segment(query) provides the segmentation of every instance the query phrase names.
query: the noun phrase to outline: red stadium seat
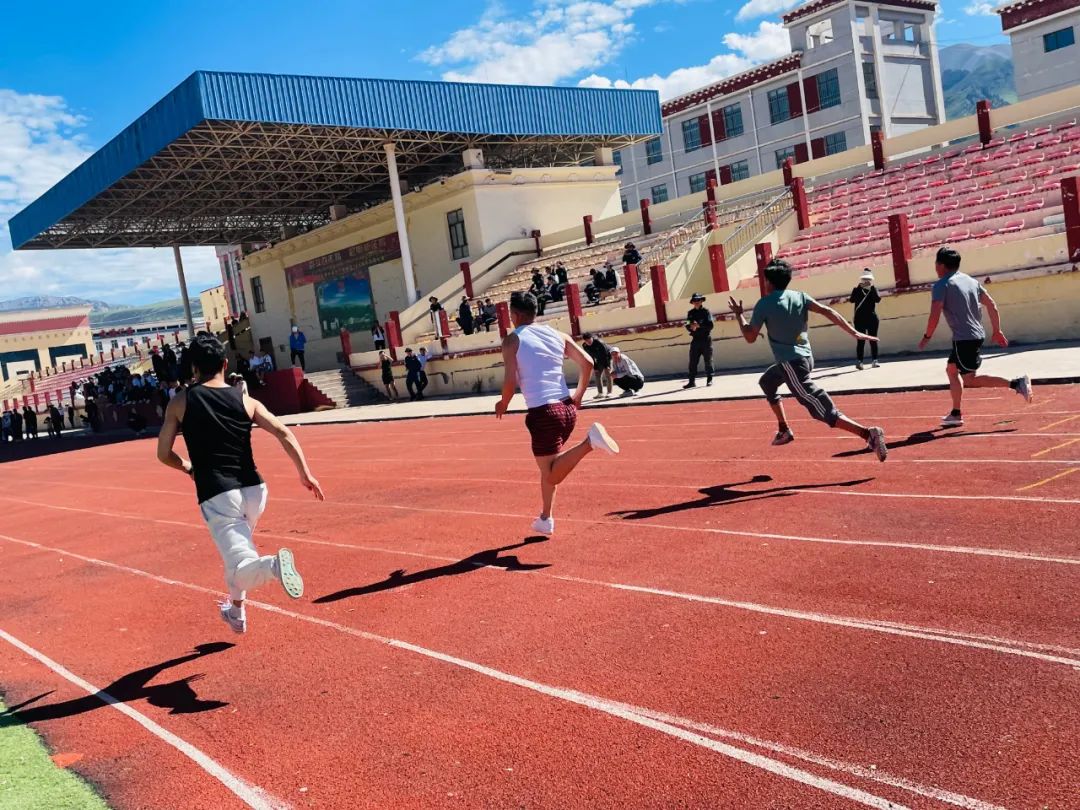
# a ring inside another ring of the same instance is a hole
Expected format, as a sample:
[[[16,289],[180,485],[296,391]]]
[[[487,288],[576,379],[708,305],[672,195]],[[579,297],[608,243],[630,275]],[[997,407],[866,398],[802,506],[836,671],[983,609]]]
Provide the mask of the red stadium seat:
[[[935,199],[942,199],[954,197],[957,193],[955,186],[946,186],[934,192]]]
[[[981,143],[974,143],[969,145],[962,150],[961,154],[965,155],[969,155],[974,153],[981,152],[983,147]]]
[[[1010,143],[1015,143],[1028,138],[1030,134],[1026,131],[1023,131],[1012,134],[1006,141]]]
[[[1028,212],[1038,210],[1044,207],[1044,198],[1038,197],[1026,201],[1020,204],[1018,208],[1019,212]]]
[[[965,220],[965,215],[961,213],[959,214],[954,214],[946,217],[943,223],[944,227],[954,227],[963,224]]]
[[[1080,171],[1080,162],[1066,164],[1058,167],[1056,171],[1057,174],[1072,174]]]
[[[955,230],[949,233],[946,239],[947,242],[953,242],[964,241],[970,237],[970,230],[966,229],[958,229],[960,230]]]
[[[1075,127],[1077,123],[1077,119],[1073,119],[1062,122],[1055,125],[1054,130],[1056,132],[1060,132],[1064,130],[1070,129]]]
[[[995,207],[991,211],[991,218],[997,218],[1011,215],[1017,212],[1018,206],[1014,203],[1009,203],[1004,205]]]
[[[1030,136],[1037,138],[1040,136],[1048,134],[1052,131],[1052,127],[1050,125],[1046,125],[1035,129],[1030,132]]]
[[[1045,155],[1039,152],[1030,154],[1022,160],[1022,165],[1029,166],[1039,164],[1045,160]]]
[[[917,208],[911,212],[910,216],[916,218],[920,218],[929,216],[933,214],[936,208],[933,205]]]
[[[966,215],[965,222],[970,223],[983,221],[989,218],[990,214],[989,209],[979,209]]]
[[[1002,234],[1018,232],[1024,230],[1025,226],[1025,220],[1021,219],[1014,220],[1011,220],[1005,223],[997,232]]]
[[[970,234],[970,238],[975,240],[987,239],[997,234],[999,232],[993,228],[985,228],[981,230],[974,231]]]
[[[1009,189],[1001,188],[993,191],[985,197],[984,202],[991,203],[999,202],[1010,197]]]
[[[1062,140],[1062,137],[1059,133],[1048,137],[1043,138],[1038,141],[1038,148],[1045,148],[1059,144]]]
[[[1047,176],[1054,173],[1054,166],[1042,166],[1031,171],[1029,177],[1036,180]]]
[[[1014,153],[1018,155],[1036,150],[1038,147],[1034,140],[1029,140],[1019,145],[1015,148]]]
[[[938,203],[936,209],[938,213],[943,213],[949,211],[954,211],[958,209],[960,205],[960,199],[952,198]]]

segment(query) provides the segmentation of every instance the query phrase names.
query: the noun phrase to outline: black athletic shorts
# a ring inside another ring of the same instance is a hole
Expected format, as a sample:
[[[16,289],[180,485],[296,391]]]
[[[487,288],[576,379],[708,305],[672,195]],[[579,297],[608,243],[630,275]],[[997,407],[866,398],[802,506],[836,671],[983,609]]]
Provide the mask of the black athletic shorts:
[[[962,340],[953,342],[952,349],[948,359],[948,364],[955,364],[962,375],[976,372],[981,365],[981,358],[980,351],[984,342],[981,338],[973,340]]]

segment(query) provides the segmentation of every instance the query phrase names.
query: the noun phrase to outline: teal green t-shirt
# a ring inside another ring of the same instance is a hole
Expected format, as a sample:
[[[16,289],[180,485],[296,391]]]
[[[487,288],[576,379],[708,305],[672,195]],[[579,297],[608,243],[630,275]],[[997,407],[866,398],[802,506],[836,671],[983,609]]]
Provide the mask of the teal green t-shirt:
[[[810,303],[814,303],[814,299],[805,293],[791,290],[773,291],[758,301],[754,308],[750,322],[753,327],[765,326],[772,351],[777,362],[789,362],[800,357],[812,357],[807,324]]]

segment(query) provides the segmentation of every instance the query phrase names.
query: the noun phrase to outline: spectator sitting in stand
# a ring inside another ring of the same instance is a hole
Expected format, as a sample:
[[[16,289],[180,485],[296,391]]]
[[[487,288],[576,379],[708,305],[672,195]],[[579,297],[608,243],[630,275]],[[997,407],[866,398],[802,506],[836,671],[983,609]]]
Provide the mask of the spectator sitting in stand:
[[[490,326],[498,322],[497,308],[490,298],[486,298],[484,302],[482,310],[483,320],[486,331],[490,331]]]
[[[559,261],[556,265],[555,272],[559,282],[562,286],[568,284],[568,272],[563,262]]]
[[[617,290],[619,286],[619,281],[617,272],[611,262],[608,262],[605,267],[604,278],[607,289],[611,291]]]

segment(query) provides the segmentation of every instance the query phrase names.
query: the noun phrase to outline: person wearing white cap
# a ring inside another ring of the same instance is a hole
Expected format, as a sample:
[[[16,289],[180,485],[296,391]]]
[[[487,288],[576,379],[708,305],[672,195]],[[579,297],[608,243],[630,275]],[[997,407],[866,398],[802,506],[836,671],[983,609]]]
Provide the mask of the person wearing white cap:
[[[860,332],[874,337],[878,335],[879,321],[876,311],[876,306],[881,300],[880,296],[874,285],[874,276],[870,268],[865,268],[859,280],[859,284],[852,291],[849,302],[855,305],[853,320],[854,328]],[[863,370],[864,364],[865,340],[858,340],[856,345],[857,359],[856,369]],[[870,341],[873,368],[879,367],[878,357],[879,347],[877,341]]]
[[[611,373],[615,384],[624,391],[619,397],[633,397],[641,390],[645,382],[643,374],[633,361],[616,346],[610,348],[612,362]]]

